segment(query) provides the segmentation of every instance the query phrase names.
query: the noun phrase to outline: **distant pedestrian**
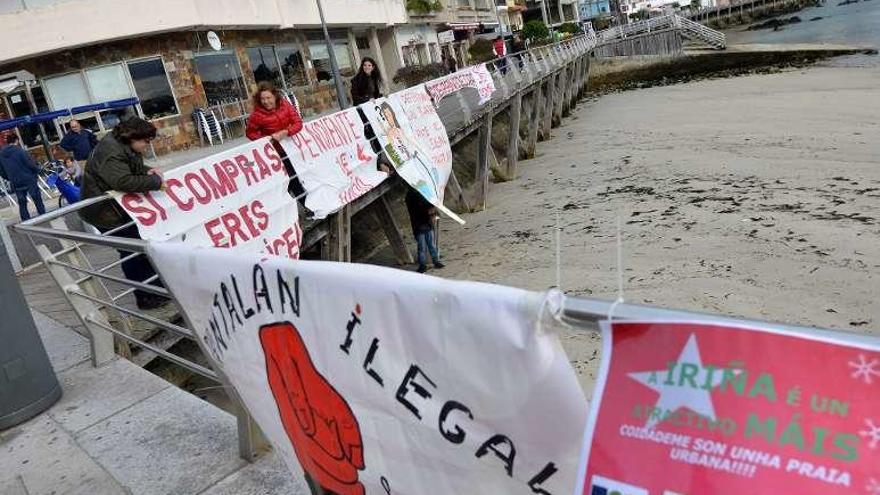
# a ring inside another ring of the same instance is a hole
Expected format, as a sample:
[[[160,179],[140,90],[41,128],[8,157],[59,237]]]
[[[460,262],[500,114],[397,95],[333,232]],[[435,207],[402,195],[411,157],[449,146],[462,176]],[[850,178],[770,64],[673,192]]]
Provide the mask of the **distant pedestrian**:
[[[452,54],[446,53],[444,52],[441,58],[441,62],[447,73],[450,74],[455,73],[458,69],[458,62]]]
[[[142,193],[164,189],[164,181],[161,171],[145,166],[143,156],[150,143],[156,137],[156,129],[150,122],[134,116],[119,123],[111,133],[102,138],[94,150],[85,168],[81,191],[81,200],[97,197],[111,191],[126,193]],[[114,200],[110,199],[83,208],[80,212],[82,218],[102,232],[117,229],[112,236],[139,239],[139,232],[131,217]],[[126,279],[136,282],[145,282],[157,275],[145,255],[128,258],[132,253],[119,249],[119,256],[123,260],[121,267]],[[134,294],[138,308],[142,310],[156,309],[166,304],[168,299],[136,289]],[[161,286],[157,281],[150,284]]]
[[[524,52],[526,49],[525,43],[519,34],[514,36],[512,43],[511,50],[515,57],[517,61],[519,68],[523,68],[523,60]]]
[[[434,225],[437,214],[435,207],[424,198],[424,196],[415,189],[410,188],[405,199],[414,236],[417,243],[418,273],[424,273],[427,269],[427,254],[430,254],[434,267],[439,269],[445,266],[440,260],[434,237]]]
[[[506,58],[507,53],[506,46],[504,40],[501,36],[498,36],[493,43],[493,53],[495,57],[499,59],[497,63],[499,69],[502,74],[506,74],[507,63]]]
[[[21,221],[30,220],[30,214],[28,208],[28,195],[32,199],[39,214],[45,214],[45,209],[38,183],[40,168],[32,156],[20,146],[18,136],[10,133],[6,138],[6,145],[0,152],[0,166],[3,170],[3,174],[11,183],[18,201]]]
[[[61,148],[73,154],[73,158],[81,169],[84,167],[92,151],[97,144],[98,140],[94,133],[90,130],[84,129],[78,120],[74,119],[69,122],[70,131],[64,137],[60,143]]]

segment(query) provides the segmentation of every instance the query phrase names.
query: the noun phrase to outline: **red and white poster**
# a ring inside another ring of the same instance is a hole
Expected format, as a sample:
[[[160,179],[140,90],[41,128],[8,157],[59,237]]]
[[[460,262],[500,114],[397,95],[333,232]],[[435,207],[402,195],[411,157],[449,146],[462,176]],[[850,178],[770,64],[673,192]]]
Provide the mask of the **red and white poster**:
[[[297,203],[287,192],[289,179],[284,169],[282,160],[267,137],[199,160],[167,172],[164,177],[166,188],[162,191],[120,194],[115,199],[135,221],[142,238],[151,241],[179,240],[194,246],[228,248],[243,252],[261,253],[265,256],[299,257],[302,233],[298,218]]]
[[[227,379],[278,454],[301,484],[290,493],[321,495],[522,495],[570,493],[578,472],[579,433],[587,420],[587,402],[555,332],[541,318],[557,300],[540,293],[494,285],[448,280],[372,265],[273,258],[266,260],[215,249],[192,249],[178,243],[157,243],[148,247],[152,259],[188,317],[195,336],[214,368]]]
[[[477,90],[480,106],[490,100],[495,90],[494,81],[485,64],[479,64],[479,65],[462,69],[450,75],[430,81],[425,84],[426,89],[434,100],[435,105],[439,105],[440,101],[447,96],[467,88],[471,88]]]
[[[316,218],[321,219],[345,206],[375,187],[387,178],[387,174],[377,169],[377,155],[373,152],[370,141],[365,137],[364,125],[355,107],[305,122],[301,132],[281,142],[306,192],[305,206],[311,210]]]
[[[446,129],[439,117],[423,84],[408,89],[374,101],[361,107],[372,125],[387,156],[394,166],[398,175],[419,192],[441,212],[461,224],[465,223],[458,215],[443,206],[443,201],[446,185],[452,172],[452,152]]]
[[[575,495],[709,495],[786,494],[807,495],[880,494],[880,343],[868,337],[826,333],[806,334],[759,328],[744,328],[697,322],[620,322],[604,328],[604,358],[585,439],[580,479]]]

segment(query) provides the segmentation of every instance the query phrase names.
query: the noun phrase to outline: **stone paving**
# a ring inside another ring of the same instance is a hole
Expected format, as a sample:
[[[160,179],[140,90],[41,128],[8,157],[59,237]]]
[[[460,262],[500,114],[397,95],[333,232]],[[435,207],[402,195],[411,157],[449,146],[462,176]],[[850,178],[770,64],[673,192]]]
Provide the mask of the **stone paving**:
[[[91,367],[88,341],[72,329],[39,311],[33,310],[34,318],[64,392],[61,400],[36,418],[0,433],[0,493],[6,495],[203,494],[207,495],[284,493],[296,495],[309,493],[303,482],[295,479],[272,452],[264,453],[252,464],[238,457],[236,420],[233,416],[123,359],[118,359],[98,368]],[[28,299],[45,296],[44,308],[53,305],[42,284],[52,280],[36,277],[22,279]],[[60,309],[55,315],[65,315]]]

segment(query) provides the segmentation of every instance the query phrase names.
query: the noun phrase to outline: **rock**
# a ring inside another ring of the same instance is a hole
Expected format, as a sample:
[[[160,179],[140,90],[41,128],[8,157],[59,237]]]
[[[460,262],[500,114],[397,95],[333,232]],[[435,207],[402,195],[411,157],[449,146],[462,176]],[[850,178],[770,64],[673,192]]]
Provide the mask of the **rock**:
[[[821,20],[824,18],[820,16],[818,16],[810,19],[810,22],[815,21]]]

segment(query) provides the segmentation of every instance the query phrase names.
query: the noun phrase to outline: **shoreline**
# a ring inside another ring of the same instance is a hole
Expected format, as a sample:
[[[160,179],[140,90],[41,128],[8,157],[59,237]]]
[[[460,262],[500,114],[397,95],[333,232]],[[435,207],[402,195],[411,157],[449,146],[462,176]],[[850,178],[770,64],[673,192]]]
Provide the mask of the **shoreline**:
[[[445,269],[432,273],[445,277],[497,283],[541,291],[555,284],[554,233],[556,211],[561,217],[563,286],[568,294],[612,300],[616,294],[616,216],[622,216],[626,298],[628,302],[833,329],[869,333],[880,324],[880,280],[875,275],[880,264],[880,144],[869,137],[880,132],[879,67],[812,67],[731,79],[708,79],[609,94],[583,101],[555,133],[551,146],[539,142],[537,158],[522,163],[516,181],[492,184],[487,210],[467,215],[465,228],[443,221],[441,235]],[[588,397],[591,393],[600,351],[599,335],[565,333],[561,337]]]

